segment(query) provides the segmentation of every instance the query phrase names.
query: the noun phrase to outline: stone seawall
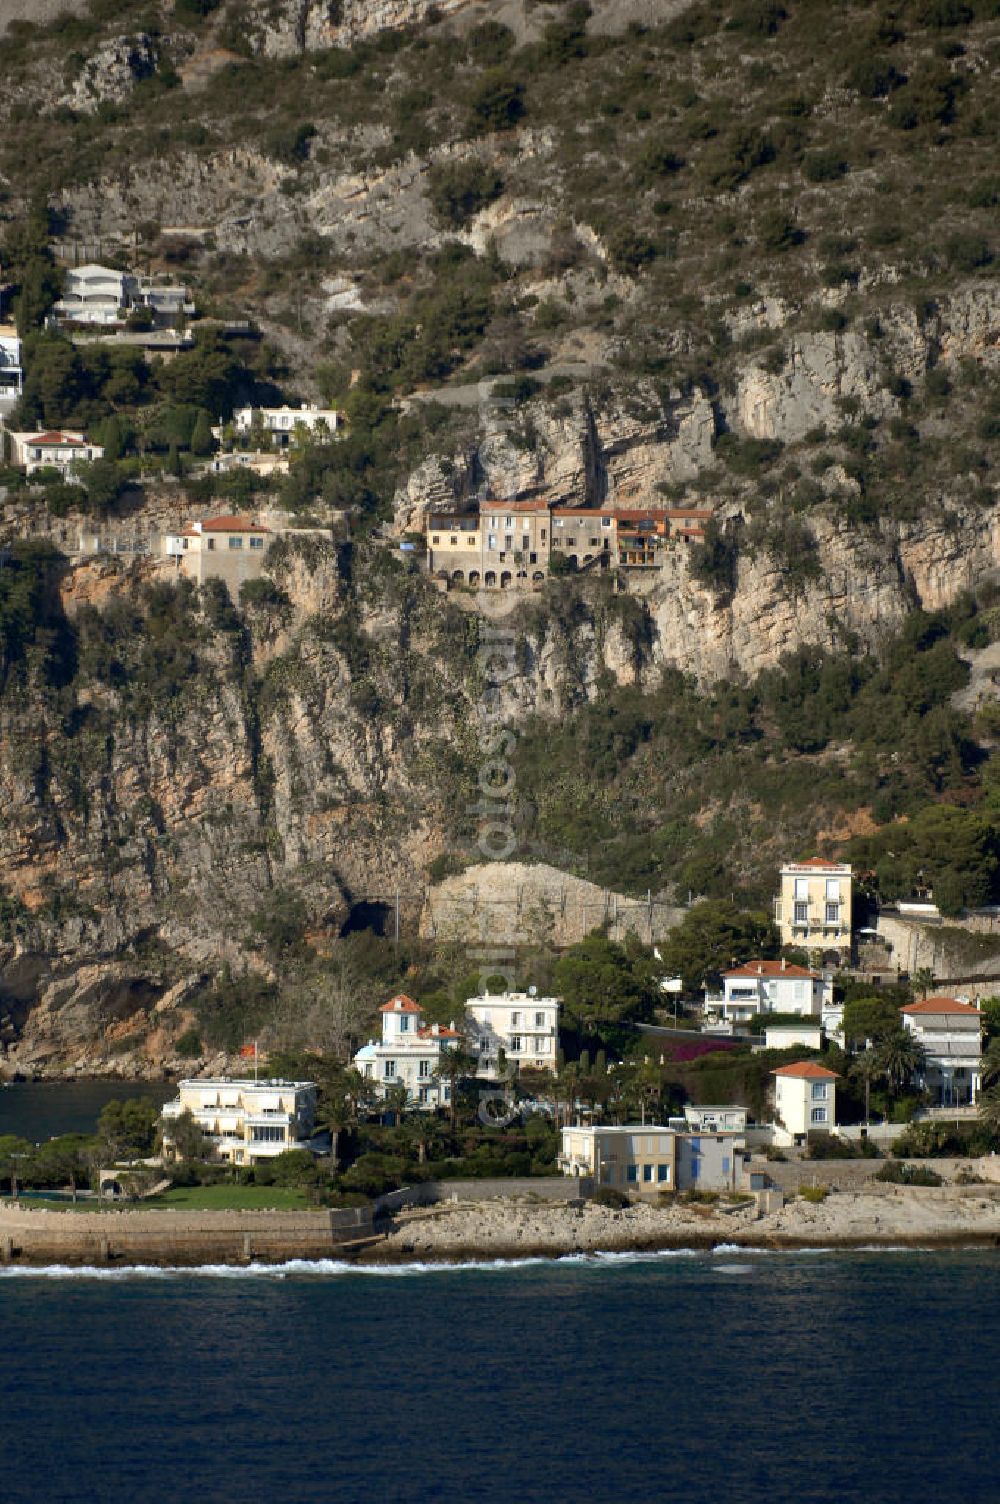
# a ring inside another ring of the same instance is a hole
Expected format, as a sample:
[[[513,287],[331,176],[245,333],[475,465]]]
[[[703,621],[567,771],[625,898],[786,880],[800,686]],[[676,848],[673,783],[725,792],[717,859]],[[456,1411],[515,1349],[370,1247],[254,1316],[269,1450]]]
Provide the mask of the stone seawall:
[[[449,1202],[468,1203],[517,1199],[561,1204],[587,1197],[594,1191],[593,1181],[585,1177],[525,1177],[430,1181],[421,1183],[382,1195],[374,1203],[375,1220],[389,1217],[395,1212],[409,1207],[428,1206]]]
[[[300,1212],[228,1211],[211,1212],[154,1210],[73,1212],[5,1207],[0,1210],[0,1265],[53,1263],[79,1265],[151,1264],[164,1266],[328,1258],[348,1253],[373,1236],[370,1207]]]

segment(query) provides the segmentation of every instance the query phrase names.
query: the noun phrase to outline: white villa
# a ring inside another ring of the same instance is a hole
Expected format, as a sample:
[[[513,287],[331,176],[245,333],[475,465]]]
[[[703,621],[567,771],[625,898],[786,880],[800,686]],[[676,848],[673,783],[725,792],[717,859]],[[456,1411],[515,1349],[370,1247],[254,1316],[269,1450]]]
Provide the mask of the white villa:
[[[226,474],[236,470],[245,469],[265,477],[287,474],[290,467],[290,461],[287,454],[264,451],[235,450],[216,454],[207,462],[206,469],[212,474]]]
[[[466,1025],[470,1048],[479,1053],[479,1075],[490,1078],[498,1075],[500,1051],[513,1066],[553,1071],[557,1069],[559,1000],[552,997],[538,997],[532,992],[514,992],[495,995],[483,995],[468,999],[465,1005]]]
[[[782,960],[753,960],[724,973],[722,994],[705,994],[704,1009],[706,1023],[746,1023],[760,1014],[769,1012],[820,1017],[826,1005],[832,1005],[832,983],[819,974]]]
[[[335,434],[341,417],[338,410],[302,404],[298,409],[289,406],[273,407],[245,407],[236,411],[233,417],[233,426],[237,435],[243,440],[255,432],[269,435],[276,447],[287,447],[295,436],[297,430],[312,435]],[[221,429],[212,430],[219,436]]]
[[[149,309],[156,324],[174,324],[194,314],[195,308],[187,288],[179,284],[161,283],[154,278],[96,264],[90,263],[65,270],[62,296],[53,306],[49,321],[55,324],[74,323],[110,328],[120,328],[132,310]]]
[[[393,1088],[406,1087],[408,1103],[430,1110],[450,1103],[450,1083],[438,1074],[442,1049],[459,1041],[461,1036],[452,1028],[423,1025],[423,1009],[410,997],[400,993],[381,1007],[382,1023],[382,1042],[370,1041],[356,1053],[353,1064],[360,1073],[373,1082],[377,1094],[382,1098]]]
[[[104,453],[103,446],[88,442],[82,433],[66,430],[47,430],[27,433],[10,432],[13,465],[23,467],[29,476],[42,469],[54,468],[62,472],[65,479],[71,479],[73,466],[102,458]]]
[[[836,1073],[812,1061],[802,1061],[780,1067],[773,1072],[775,1117],[774,1144],[788,1146],[804,1143],[809,1132],[834,1132],[836,1128]]]
[[[312,1133],[316,1106],[316,1088],[313,1082],[278,1080],[260,1081],[233,1079],[190,1079],[179,1082],[179,1097],[163,1107],[163,1150],[165,1159],[178,1157],[171,1135],[171,1123],[188,1111],[212,1142],[218,1156],[236,1165],[252,1165],[291,1149],[308,1149]]]
[[[0,412],[10,411],[20,394],[23,386],[23,376],[21,342],[14,325],[0,324]]]
[[[920,1084],[934,1096],[936,1105],[949,1107],[975,1105],[981,1082],[981,1015],[978,1009],[965,1002],[950,997],[930,997],[903,1007],[901,1011],[904,1025],[924,1047],[926,1061]]]
[[[122,323],[128,300],[128,290],[131,279],[125,271],[89,263],[65,270],[62,297],[53,305],[52,316],[54,322],[73,322],[105,326],[113,326]]]
[[[740,1105],[705,1105],[687,1104],[684,1108],[684,1117],[687,1128],[695,1133],[742,1132],[746,1129],[748,1116],[747,1109]]]

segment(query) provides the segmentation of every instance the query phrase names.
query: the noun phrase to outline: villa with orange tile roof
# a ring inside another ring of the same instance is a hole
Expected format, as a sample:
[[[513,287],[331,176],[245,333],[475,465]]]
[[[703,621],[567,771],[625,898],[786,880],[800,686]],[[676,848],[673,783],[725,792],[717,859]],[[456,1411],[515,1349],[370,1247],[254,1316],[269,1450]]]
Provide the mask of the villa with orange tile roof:
[[[88,442],[83,433],[69,430],[52,429],[32,432],[11,432],[12,462],[15,466],[21,466],[29,476],[43,469],[56,468],[65,479],[73,480],[75,466],[102,458],[104,454],[103,446]]]
[[[799,1061],[780,1067],[771,1073],[774,1079],[775,1143],[786,1146],[804,1143],[810,1132],[834,1132],[836,1128],[836,1073],[814,1061]]]
[[[771,1013],[804,1015],[819,1020],[833,1004],[832,983],[819,973],[781,960],[752,960],[723,973],[723,993],[717,994],[705,993],[704,1013],[707,1024],[745,1024],[761,1014]]]
[[[461,1037],[454,1027],[424,1026],[422,1007],[406,994],[398,994],[381,1007],[382,1037],[380,1042],[371,1040],[356,1053],[353,1062],[356,1069],[372,1083],[376,1096],[383,1100],[392,1089],[405,1088],[408,1104],[428,1110],[448,1106],[450,1099],[450,1082],[439,1073],[443,1048],[458,1045]]]
[[[919,1041],[924,1051],[924,1064],[919,1074],[921,1087],[930,1093],[933,1106],[952,1107],[971,1106],[976,1103],[980,1089],[982,1064],[981,1045],[982,1016],[978,1008],[956,998],[932,996],[905,1006],[901,1010],[904,1027]]]
[[[463,1028],[424,1025],[422,1007],[406,994],[397,995],[382,1006],[382,1041],[369,1041],[354,1057],[354,1066],[374,1084],[376,1094],[383,1099],[391,1088],[405,1087],[409,1103],[429,1110],[449,1105],[451,1084],[440,1074],[441,1052],[450,1046],[466,1045],[476,1060],[475,1074],[479,1079],[496,1080],[502,1075],[501,1058],[510,1066],[556,1071],[558,1050],[558,999],[528,992],[474,997],[466,1002]]]
[[[259,577],[274,536],[269,528],[249,517],[234,515],[222,515],[190,523],[179,532],[165,534],[163,541],[163,554],[174,563],[175,570],[199,585],[209,578],[220,578],[229,587],[234,600],[238,600],[239,588],[245,581]]]

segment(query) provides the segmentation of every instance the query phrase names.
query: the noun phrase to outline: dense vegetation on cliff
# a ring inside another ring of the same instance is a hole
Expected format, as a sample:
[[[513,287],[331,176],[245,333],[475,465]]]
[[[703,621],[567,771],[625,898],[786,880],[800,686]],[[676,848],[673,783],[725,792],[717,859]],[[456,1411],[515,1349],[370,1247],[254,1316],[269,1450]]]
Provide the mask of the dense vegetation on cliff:
[[[515,737],[519,851],[619,889],[767,901],[777,859],[816,846],[851,854],[887,898],[931,887],[948,912],[998,897],[996,715],[986,662],[998,631],[994,581],[1000,451],[997,116],[1000,9],[992,0],[701,0],[464,6],[315,7],[81,0],[50,24],[12,23],[3,39],[8,85],[0,99],[0,253],[26,355],[18,424],[80,424],[107,448],[80,488],[7,474],[0,581],[0,939],[10,954],[120,962],[155,979],[144,1006],[185,976],[188,1026],[221,1046],[271,1017],[302,1044],[332,992],[409,985],[453,1009],[469,969],[457,954],[413,938],[427,881],[478,857],[468,814],[479,761],[475,615],[434,592],[392,547],[431,508],[524,494],[634,506],[711,504],[708,534],[646,598],[590,580],[554,579],[516,617],[518,675],[504,703]],[[315,523],[351,511],[354,546],[279,545],[265,582],[235,600],[109,566],[67,568],[50,540],[96,520],[113,525],[268,502]],[[185,280],[199,309],[194,346],[168,361],[134,349],[79,344],[44,325],[65,264],[86,258],[150,268]],[[305,446],[285,479],[191,475],[213,446],[209,428],[244,402],[307,396],[335,401],[347,418],[339,441]],[[389,953],[363,934],[401,904],[406,945]],[[20,1024],[44,966],[17,971],[5,1009]],[[127,1039],[135,1000],[127,987],[107,1008]]]

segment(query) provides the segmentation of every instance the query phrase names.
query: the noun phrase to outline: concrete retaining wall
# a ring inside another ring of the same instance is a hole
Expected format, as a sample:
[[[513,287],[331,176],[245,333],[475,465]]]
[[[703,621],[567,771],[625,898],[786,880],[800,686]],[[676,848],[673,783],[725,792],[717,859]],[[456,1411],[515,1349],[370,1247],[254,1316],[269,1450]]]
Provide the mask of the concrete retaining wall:
[[[171,1265],[330,1257],[373,1235],[370,1207],[299,1212],[227,1211],[59,1211],[5,1207],[0,1210],[0,1262],[91,1264],[140,1263]]]
[[[838,1191],[891,1190],[892,1185],[875,1179],[887,1161],[883,1160],[800,1160],[784,1162],[753,1160],[753,1169],[764,1168],[774,1185],[787,1193],[793,1193],[803,1187],[823,1185]],[[961,1185],[961,1177],[965,1174],[977,1176],[982,1180],[992,1184],[1000,1183],[1000,1158],[991,1156],[983,1158],[936,1158],[906,1162],[930,1169],[941,1176],[946,1183]],[[975,1185],[968,1188],[974,1193]]]
[[[593,1181],[587,1177],[537,1177],[432,1181],[401,1189],[377,1198],[374,1207],[375,1218],[388,1216],[404,1207],[430,1205],[453,1200],[471,1202],[527,1197],[553,1202],[564,1202],[589,1196],[593,1190]]]

